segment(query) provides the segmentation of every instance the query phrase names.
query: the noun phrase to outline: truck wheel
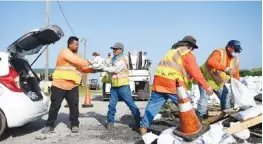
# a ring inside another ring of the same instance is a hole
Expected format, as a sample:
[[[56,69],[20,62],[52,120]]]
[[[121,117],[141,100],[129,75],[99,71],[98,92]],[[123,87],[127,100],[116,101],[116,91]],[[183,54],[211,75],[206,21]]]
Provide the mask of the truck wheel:
[[[7,124],[6,118],[3,112],[0,110],[0,137],[2,135],[6,128]]]

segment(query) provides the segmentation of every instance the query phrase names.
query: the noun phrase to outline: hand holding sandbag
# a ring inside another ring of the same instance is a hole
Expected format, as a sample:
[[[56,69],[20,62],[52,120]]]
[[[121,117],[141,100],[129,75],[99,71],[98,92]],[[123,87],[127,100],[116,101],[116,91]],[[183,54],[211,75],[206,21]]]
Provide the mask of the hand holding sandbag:
[[[213,90],[210,86],[206,91],[207,95],[209,96],[213,95]]]
[[[228,67],[224,70],[225,73],[229,75],[234,75],[232,74],[236,71],[232,68]]]

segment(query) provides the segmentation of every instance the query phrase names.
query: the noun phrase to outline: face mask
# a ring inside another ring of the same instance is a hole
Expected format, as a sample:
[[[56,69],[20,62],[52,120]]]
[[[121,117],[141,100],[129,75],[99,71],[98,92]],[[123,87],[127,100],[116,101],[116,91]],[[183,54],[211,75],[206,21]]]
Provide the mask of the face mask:
[[[238,57],[240,55],[238,53],[232,52],[231,55],[233,57]]]

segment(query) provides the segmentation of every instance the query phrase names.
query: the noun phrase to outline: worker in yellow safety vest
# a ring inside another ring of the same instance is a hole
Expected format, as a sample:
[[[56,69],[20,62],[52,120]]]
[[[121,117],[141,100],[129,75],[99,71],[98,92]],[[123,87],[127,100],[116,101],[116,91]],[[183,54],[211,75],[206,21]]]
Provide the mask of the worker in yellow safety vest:
[[[239,74],[239,60],[238,55],[242,50],[241,46],[239,41],[235,40],[230,40],[232,41],[229,41],[225,48],[218,49],[214,50],[212,54],[208,57],[207,61],[201,66],[201,70],[205,78],[208,82],[220,100],[221,110],[225,110],[226,109],[231,108],[231,100],[228,94],[228,90],[225,84],[230,81],[230,76],[234,76],[232,77],[238,80],[240,79]],[[197,109],[197,116],[198,114],[200,120],[206,119],[208,118],[207,109],[208,98],[206,94],[204,92],[203,88],[199,86],[200,94],[200,98],[198,102]]]
[[[205,80],[202,74],[198,65],[197,65],[195,56],[192,50],[199,48],[196,44],[196,39],[191,36],[185,36],[182,40],[174,44],[165,56],[160,62],[155,72],[152,88],[152,91],[150,99],[147,105],[143,116],[140,123],[140,128],[139,130],[142,135],[146,133],[152,121],[169,97],[175,104],[178,104],[178,100],[176,88],[176,80],[179,79],[179,82],[184,88],[189,90],[191,88],[192,80],[195,80],[198,84],[202,85],[208,94],[208,95],[212,95],[213,92],[211,87],[209,85]]]
[[[71,122],[71,130],[73,133],[77,133],[79,129],[79,119],[78,121],[79,113],[79,105],[78,107],[79,99],[79,86],[82,77],[82,73],[90,73],[94,70],[89,68],[89,61],[82,59],[78,53],[79,41],[78,37],[69,37],[68,42],[68,47],[61,50],[58,56],[56,65],[55,69],[53,73],[53,77],[51,91],[51,104],[48,115],[48,118],[46,122],[46,125],[42,131],[43,134],[48,133],[54,131],[54,125],[57,118],[57,115],[64,97],[69,105],[70,113],[69,119]]]
[[[131,112],[134,117],[136,124],[138,125],[140,121],[140,112],[136,105],[135,104],[132,98],[131,91],[129,84],[129,73],[128,62],[127,58],[123,55],[124,48],[123,44],[119,42],[116,42],[114,46],[110,48],[113,50],[113,55],[114,55],[111,59],[111,66],[105,66],[103,67],[103,71],[107,72],[109,75],[111,81],[110,100],[108,107],[107,120],[107,129],[112,129],[114,126],[114,119],[116,111],[116,106],[119,99],[120,98],[122,98],[127,105],[131,111]]]

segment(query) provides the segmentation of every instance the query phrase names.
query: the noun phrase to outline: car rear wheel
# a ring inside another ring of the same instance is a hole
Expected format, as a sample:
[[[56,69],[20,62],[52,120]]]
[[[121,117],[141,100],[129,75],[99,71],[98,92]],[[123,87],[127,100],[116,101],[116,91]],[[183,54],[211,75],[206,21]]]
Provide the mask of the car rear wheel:
[[[6,128],[6,124],[7,124],[6,118],[3,112],[0,110],[0,137],[2,135]]]

